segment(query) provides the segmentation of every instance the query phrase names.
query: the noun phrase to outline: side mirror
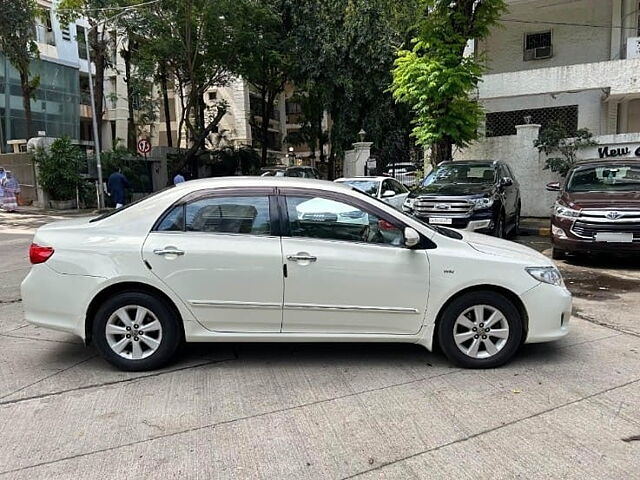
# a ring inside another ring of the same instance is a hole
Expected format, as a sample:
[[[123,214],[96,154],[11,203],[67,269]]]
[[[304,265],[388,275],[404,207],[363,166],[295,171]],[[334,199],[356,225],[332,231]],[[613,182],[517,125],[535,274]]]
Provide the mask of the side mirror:
[[[384,191],[382,195],[382,198],[388,198],[393,197],[397,194],[395,192],[391,190],[386,190],[388,191]]]
[[[560,183],[561,182],[551,182],[546,185],[546,190],[548,191],[557,192],[561,190]]]
[[[508,187],[513,185],[513,179],[509,177],[502,177],[500,180],[500,185],[504,187]]]
[[[407,248],[412,248],[416,246],[420,243],[421,238],[419,233],[414,229],[410,227],[405,227],[404,232],[404,243]]]

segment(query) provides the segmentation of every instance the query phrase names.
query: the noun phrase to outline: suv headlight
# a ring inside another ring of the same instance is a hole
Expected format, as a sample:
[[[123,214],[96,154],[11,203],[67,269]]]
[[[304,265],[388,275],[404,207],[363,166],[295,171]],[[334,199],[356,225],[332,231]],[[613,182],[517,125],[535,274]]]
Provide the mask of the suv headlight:
[[[409,211],[413,210],[414,204],[416,200],[415,198],[411,198],[407,197],[405,200],[405,202],[403,204],[403,210],[405,211]]]
[[[572,209],[557,202],[556,202],[554,206],[554,215],[565,218],[575,218],[580,216],[580,211]]]
[[[471,199],[471,203],[472,202],[474,206],[473,205],[474,210],[484,209],[492,207],[494,200],[493,198],[487,198],[489,197],[485,198],[481,198]]]
[[[563,286],[563,280],[561,275],[557,268],[551,266],[547,267],[529,267],[525,269],[532,277],[541,282],[557,286]]]

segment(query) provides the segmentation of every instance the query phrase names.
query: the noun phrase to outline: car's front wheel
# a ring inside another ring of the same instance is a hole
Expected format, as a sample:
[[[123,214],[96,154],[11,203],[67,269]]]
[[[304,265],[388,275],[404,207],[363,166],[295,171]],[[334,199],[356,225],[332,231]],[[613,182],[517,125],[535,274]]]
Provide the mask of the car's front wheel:
[[[159,368],[171,360],[180,342],[180,329],[175,315],[165,301],[145,292],[124,292],[108,299],[97,311],[93,325],[93,338],[97,348],[105,359],[120,369],[130,371],[141,371]]]
[[[510,360],[518,349],[522,339],[523,329],[521,314],[509,299],[497,292],[485,291],[477,291],[462,295],[449,304],[442,314],[438,329],[438,342],[445,355],[454,363],[464,368],[491,368],[499,366]]]

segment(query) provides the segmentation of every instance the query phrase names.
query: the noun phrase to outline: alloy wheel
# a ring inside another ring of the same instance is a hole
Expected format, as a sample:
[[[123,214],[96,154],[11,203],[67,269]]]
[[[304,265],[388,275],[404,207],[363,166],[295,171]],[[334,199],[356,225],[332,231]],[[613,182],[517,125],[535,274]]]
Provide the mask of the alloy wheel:
[[[116,310],[108,319],[105,326],[105,334],[108,345],[118,356],[131,360],[138,360],[146,358],[155,353],[161,345],[163,332],[162,326],[155,314],[145,307],[138,305],[127,305]]]
[[[495,307],[488,305],[476,305],[467,309],[459,315],[454,324],[453,334],[455,343],[461,352],[474,359],[484,359],[492,357],[502,350],[507,343],[509,336],[509,324],[503,313]]]

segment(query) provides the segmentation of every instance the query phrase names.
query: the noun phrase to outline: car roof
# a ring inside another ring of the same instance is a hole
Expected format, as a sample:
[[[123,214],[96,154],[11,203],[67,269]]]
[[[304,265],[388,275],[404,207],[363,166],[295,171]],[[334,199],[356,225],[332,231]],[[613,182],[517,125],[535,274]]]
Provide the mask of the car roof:
[[[186,182],[180,183],[171,188],[188,190],[197,189],[235,187],[241,188],[254,187],[267,187],[294,188],[298,187],[331,191],[349,191],[353,190],[349,187],[326,180],[312,179],[299,177],[273,176],[261,177],[263,176],[230,176],[226,177],[215,177],[192,180]]]
[[[392,177],[380,176],[357,176],[353,177],[345,177],[339,178],[335,180],[336,182],[359,181],[379,181],[392,179]]]

